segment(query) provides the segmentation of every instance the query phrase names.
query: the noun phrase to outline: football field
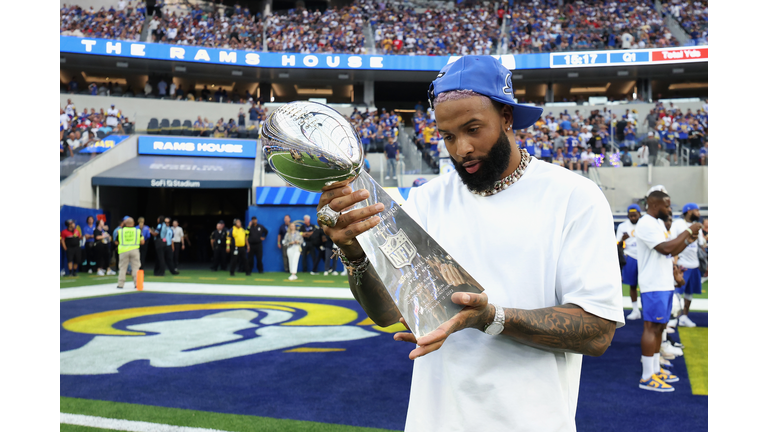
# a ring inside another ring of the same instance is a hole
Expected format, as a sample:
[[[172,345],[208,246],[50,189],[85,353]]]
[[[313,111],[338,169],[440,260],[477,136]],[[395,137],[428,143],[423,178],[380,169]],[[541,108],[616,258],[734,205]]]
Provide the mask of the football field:
[[[147,274],[144,291],[134,291],[129,277],[125,290],[116,289],[116,276],[82,275],[60,278],[60,410],[62,431],[122,430],[129,431],[403,431],[407,409],[412,365],[407,355],[413,346],[392,340],[392,334],[403,326],[377,327],[365,314],[351,295],[345,277],[301,274],[298,281],[288,281],[285,272],[230,277],[228,273],[186,269],[178,276],[155,277]],[[681,377],[672,394],[642,391],[637,386],[641,370],[639,345],[642,321],[630,321],[616,332],[612,345],[601,358],[584,357],[576,423],[579,430],[643,431],[684,424],[686,430],[706,430],[708,421],[707,364],[707,284],[703,293],[694,300],[691,317],[700,327],[680,329],[669,337],[685,344],[685,355],[674,360],[672,372]],[[645,417],[637,414],[673,405],[676,416]]]

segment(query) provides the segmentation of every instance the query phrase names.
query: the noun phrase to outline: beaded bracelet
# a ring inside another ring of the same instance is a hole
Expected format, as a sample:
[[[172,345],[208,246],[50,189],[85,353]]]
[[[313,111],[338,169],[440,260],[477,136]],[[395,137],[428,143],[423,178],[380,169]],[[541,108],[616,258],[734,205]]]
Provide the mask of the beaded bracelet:
[[[332,255],[331,259],[337,256],[348,271],[354,278],[356,286],[361,286],[362,282],[362,278],[364,274],[368,269],[371,263],[366,255],[361,258],[356,260],[350,261],[340,249],[336,249]]]

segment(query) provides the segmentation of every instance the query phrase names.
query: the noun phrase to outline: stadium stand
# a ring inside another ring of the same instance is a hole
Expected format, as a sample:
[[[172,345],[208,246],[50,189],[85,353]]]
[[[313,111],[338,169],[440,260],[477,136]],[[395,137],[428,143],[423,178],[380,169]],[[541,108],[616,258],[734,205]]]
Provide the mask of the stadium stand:
[[[414,4],[392,3],[381,3],[382,8],[372,1],[362,2],[365,9],[370,15],[369,21],[375,30],[374,35],[376,46],[381,54],[436,55],[484,55],[495,54],[499,38],[499,26],[490,3],[461,3],[457,5],[451,2],[432,3],[426,8]]]
[[[527,2],[515,2],[509,14],[508,52],[513,54],[543,52],[606,49],[629,49],[666,47],[680,45],[664,25],[661,15],[655,10],[653,2],[649,0],[631,0],[623,2],[584,1],[568,3],[560,8],[556,0],[546,0],[541,3]]]
[[[101,107],[97,113],[96,108],[85,108],[79,113],[70,98],[64,108],[60,108],[60,155],[62,159],[73,155],[73,151],[92,146],[107,136],[114,133],[123,134],[134,134],[134,123],[125,116],[118,109],[115,121],[107,122],[108,111]]]
[[[313,11],[301,8],[280,11],[264,16],[245,7],[208,7],[188,3],[157,8],[145,18],[146,8],[141,4],[135,8],[114,6],[98,9],[64,5],[60,10],[62,35],[98,37],[138,41],[146,26],[146,41],[173,44],[254,51],[315,53],[371,54],[369,46],[378,54],[443,55],[530,53],[572,50],[649,48],[681,45],[665,26],[661,15],[651,0],[633,0],[607,3],[595,0],[572,2],[559,7],[556,0],[514,2],[511,10],[493,10],[492,2],[400,2],[378,3],[373,0],[355,0],[349,5]],[[696,2],[692,11],[680,6],[680,0],[676,0],[668,6],[693,39],[706,38],[707,4]],[[365,35],[369,25],[374,40],[367,44]]]
[[[89,37],[135,41],[140,40],[141,31],[144,24],[145,15],[145,6],[139,6],[134,9],[126,5],[121,9],[125,2],[115,2],[115,6],[105,9],[94,10],[93,5],[86,9],[76,5],[63,4],[60,10],[60,34],[66,36]]]
[[[699,45],[704,45],[708,43],[708,0],[695,1],[669,0],[662,2],[664,12],[671,14],[690,37],[694,44]]]
[[[666,157],[656,159],[656,164],[686,165],[708,165],[708,107],[706,103],[694,112],[693,108],[680,109],[671,102],[667,106],[662,102],[657,102],[654,108],[642,119],[636,110],[622,106],[584,111],[576,110],[569,113],[567,109],[554,114],[551,110],[530,128],[516,133],[517,144],[539,159],[587,174],[589,167],[643,166],[648,164],[648,149],[641,149],[642,134],[653,133],[653,138],[663,145],[658,154]],[[414,133],[410,139],[432,170],[437,169],[440,157],[448,157],[444,150],[444,144],[436,127],[432,114],[417,110],[413,118]]]

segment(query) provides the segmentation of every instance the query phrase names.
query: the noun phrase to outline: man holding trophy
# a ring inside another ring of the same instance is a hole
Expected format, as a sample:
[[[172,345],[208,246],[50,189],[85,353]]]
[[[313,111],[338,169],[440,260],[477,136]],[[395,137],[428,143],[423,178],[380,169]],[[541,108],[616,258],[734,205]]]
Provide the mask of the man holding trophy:
[[[615,328],[624,325],[620,278],[611,211],[600,189],[591,181],[562,168],[538,161],[514,143],[514,130],[529,128],[539,117],[543,109],[515,104],[510,72],[491,56],[466,56],[444,67],[430,87],[430,103],[456,172],[439,177],[411,191],[403,211],[359,166],[362,150],[356,135],[332,114],[301,101],[277,109],[264,126],[265,156],[277,173],[297,187],[323,191],[318,207],[318,220],[327,236],[339,247],[340,256],[349,271],[349,283],[354,296],[371,319],[382,327],[403,321],[413,333],[397,333],[394,339],[418,344],[409,356],[415,362],[405,431],[499,430],[574,431],[582,355],[601,356],[610,344]],[[288,151],[301,146],[316,164],[305,157],[302,167],[291,161]],[[335,157],[335,172],[330,165],[318,163]]]

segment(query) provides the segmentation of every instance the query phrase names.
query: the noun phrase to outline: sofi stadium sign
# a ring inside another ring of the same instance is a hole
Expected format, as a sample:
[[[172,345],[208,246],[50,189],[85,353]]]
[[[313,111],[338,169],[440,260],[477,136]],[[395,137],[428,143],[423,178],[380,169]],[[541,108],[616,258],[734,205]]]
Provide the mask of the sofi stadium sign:
[[[245,67],[362,70],[439,71],[447,64],[457,60],[460,56],[363,55],[337,54],[311,54],[256,52],[198,47],[65,36],[60,36],[60,52],[92,55],[229,65]],[[495,56],[510,70],[614,66],[634,64],[708,62],[708,47],[685,47],[658,49],[566,52],[558,53],[506,55]]]

